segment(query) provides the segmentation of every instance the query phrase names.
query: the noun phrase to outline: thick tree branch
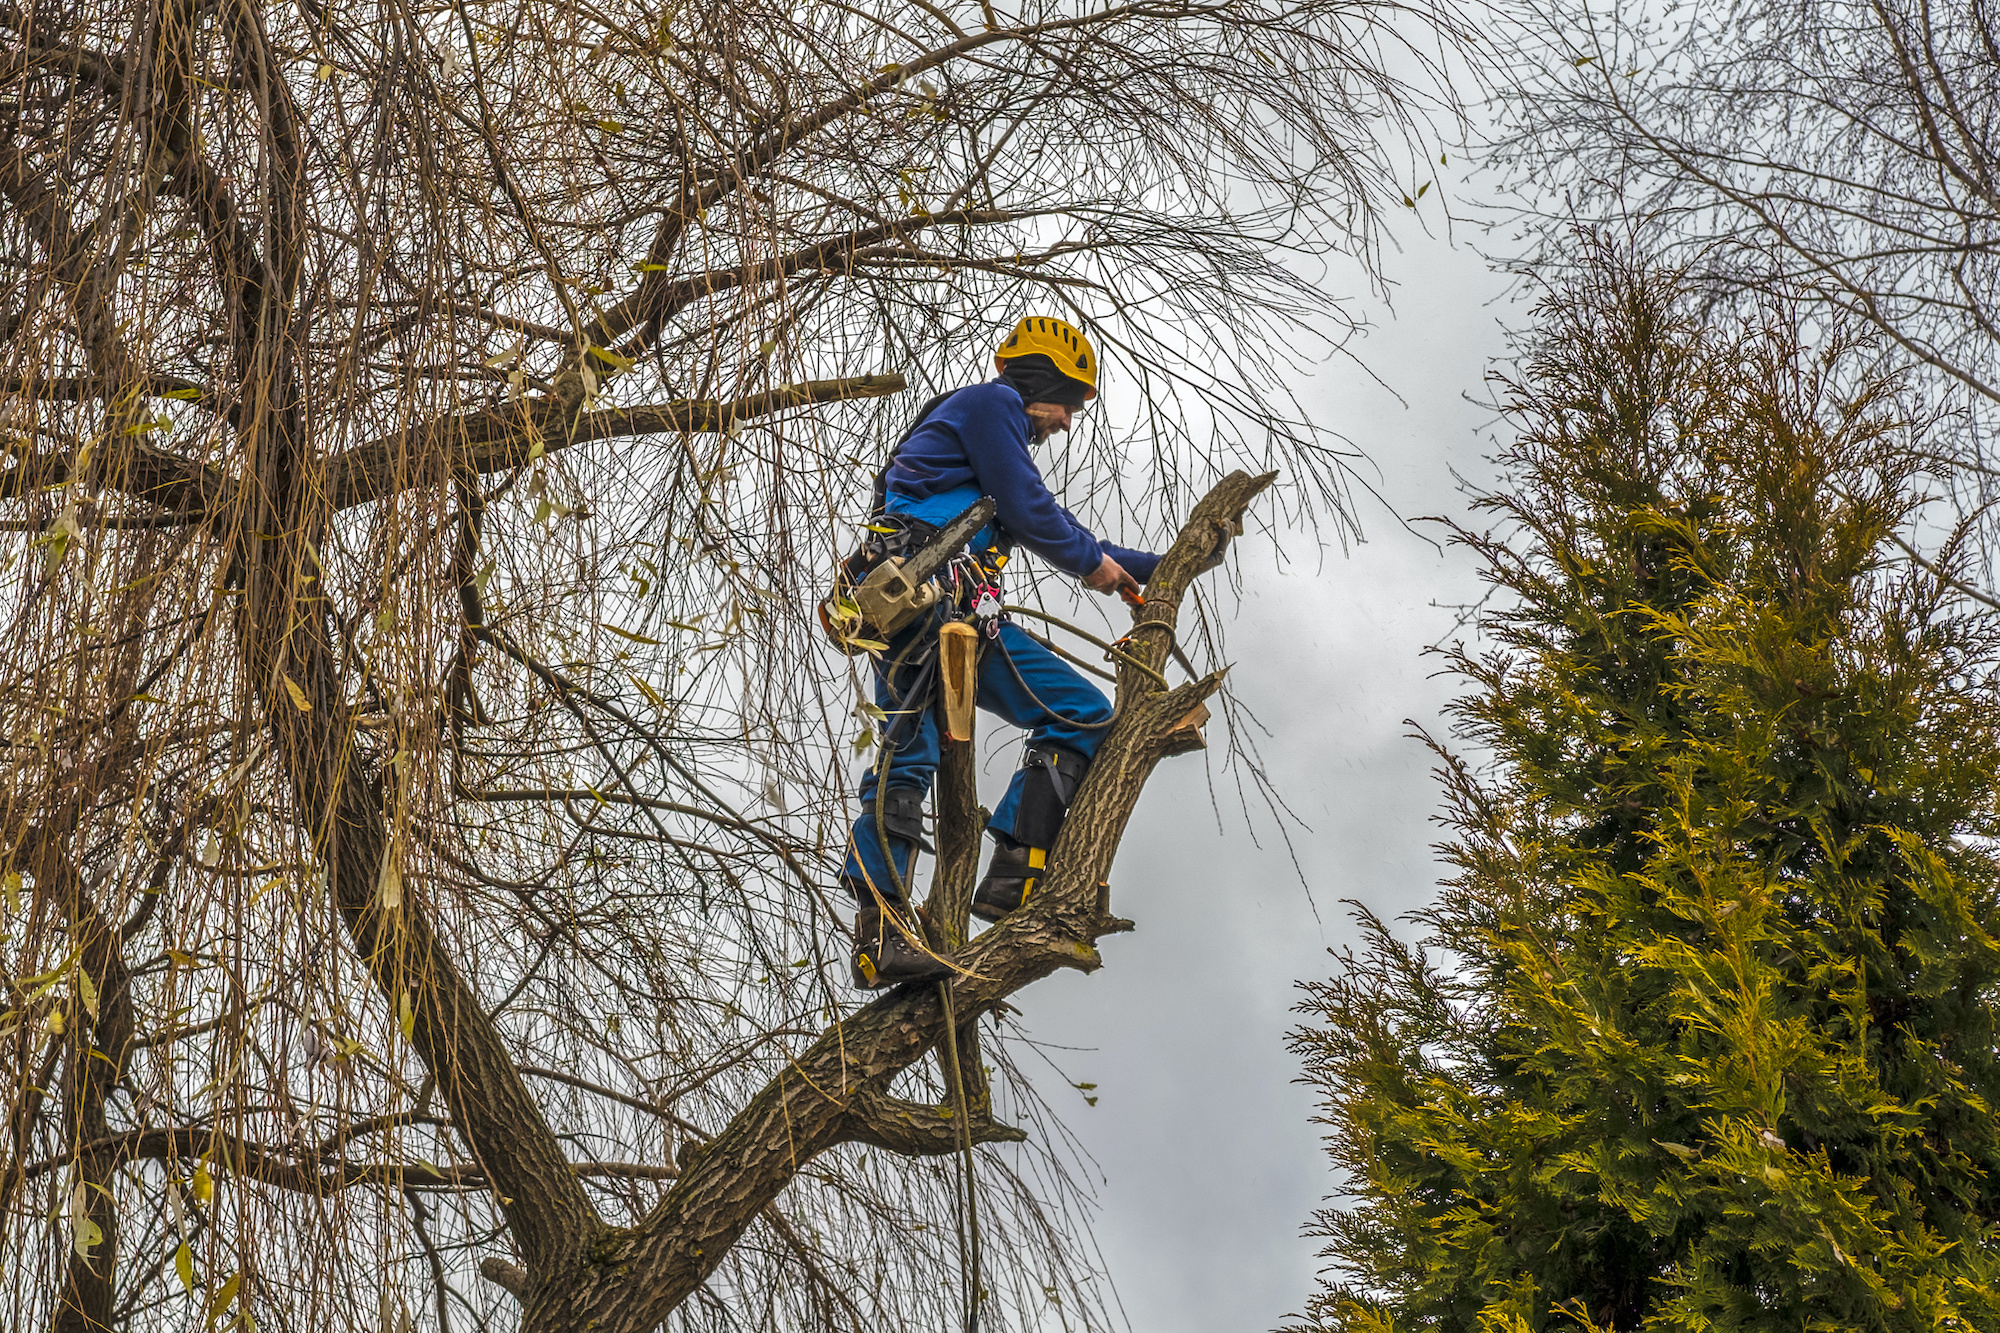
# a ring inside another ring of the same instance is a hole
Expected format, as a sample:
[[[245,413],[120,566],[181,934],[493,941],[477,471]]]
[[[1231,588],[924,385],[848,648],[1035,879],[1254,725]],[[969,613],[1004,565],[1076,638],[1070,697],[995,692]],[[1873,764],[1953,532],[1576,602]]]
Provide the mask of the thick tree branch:
[[[938,850],[931,892],[926,903],[926,917],[932,934],[931,947],[943,957],[955,953],[969,938],[970,906],[976,879],[987,812],[978,804],[975,742],[943,739],[934,795]],[[945,1088],[962,1088],[967,1111],[975,1126],[991,1120],[991,1095],[979,1041],[977,1014],[960,1021],[956,1035],[958,1057],[955,1083],[945,1043],[940,1043],[935,1053]],[[939,736],[947,736],[939,697]]]
[[[859,1089],[849,1101],[848,1139],[908,1156],[944,1156],[961,1150],[956,1108],[949,1103],[938,1105],[889,1097],[870,1088]],[[994,1142],[1023,1142],[1028,1136],[1017,1127],[1000,1124],[974,1113],[970,1126],[974,1144]]]
[[[537,441],[547,453],[598,439],[640,435],[715,432],[776,412],[812,404],[887,396],[907,388],[905,377],[893,373],[804,382],[729,400],[681,400],[661,404],[578,413],[557,398],[539,398],[511,409],[492,410],[435,419],[409,432],[358,445],[328,461],[327,485],[337,510],[368,502],[441,478],[411,476],[402,467],[405,460],[446,458],[461,475],[491,473],[525,465]]]
[[[129,1054],[134,1023],[129,1000],[129,972],[122,956],[118,928],[104,917],[61,843],[67,840],[36,829],[24,845],[37,883],[54,887],[80,954],[78,961],[96,1002],[83,1001],[82,981],[64,1056],[63,1098],[65,1135],[72,1143],[102,1136],[108,1129],[104,1103]],[[74,1225],[96,1228],[96,1240],[73,1249],[66,1259],[66,1276],[60,1303],[51,1326],[53,1333],[84,1333],[109,1326],[115,1299],[120,1238],[119,1220],[108,1190],[110,1165],[86,1159],[79,1162],[74,1206],[83,1214]]]
[[[288,751],[298,756],[295,778],[308,802],[317,794],[339,813],[330,860],[335,896],[358,954],[391,1007],[410,1003],[412,1047],[431,1074],[474,1158],[494,1187],[503,1215],[533,1269],[582,1243],[596,1226],[596,1214],[500,1034],[442,946],[421,904],[407,892],[400,903],[387,902],[378,891],[384,857],[391,853],[371,784],[352,774],[329,794],[318,780],[322,770],[306,756],[336,752],[327,737],[322,746],[294,744]]]
[[[1001,210],[957,210],[946,213],[914,215],[880,225],[823,238],[779,257],[731,268],[710,270],[660,284],[641,284],[639,293],[604,316],[593,328],[601,345],[611,345],[639,325],[668,320],[692,303],[740,287],[785,279],[801,272],[845,268],[857,256],[887,242],[905,240],[918,232],[942,226],[990,226],[1015,220],[1023,215]]]
[[[395,1190],[415,1188],[487,1188],[492,1184],[478,1163],[456,1163],[440,1166],[418,1162],[355,1162],[345,1159],[337,1148],[281,1148],[208,1127],[182,1126],[149,1128],[104,1135],[86,1142],[71,1152],[27,1165],[21,1173],[23,1179],[32,1179],[64,1167],[79,1158],[97,1165],[106,1175],[115,1165],[133,1160],[190,1161],[207,1158],[217,1169],[260,1184],[320,1196],[363,1185]],[[583,1178],[674,1180],[680,1175],[677,1165],[612,1161],[585,1161],[568,1164],[572,1175]],[[380,1118],[405,1123],[410,1116]]]
[[[118,1163],[135,1160],[188,1161],[208,1158],[214,1170],[288,1191],[322,1196],[365,1184],[398,1190],[407,1187],[475,1187],[486,1180],[475,1164],[459,1164],[435,1168],[417,1164],[348,1162],[337,1154],[308,1149],[289,1151],[217,1129],[200,1127],[161,1127],[103,1136],[81,1145],[77,1155],[102,1164],[106,1172]],[[37,1162],[23,1174],[30,1177],[64,1166],[68,1157]]]

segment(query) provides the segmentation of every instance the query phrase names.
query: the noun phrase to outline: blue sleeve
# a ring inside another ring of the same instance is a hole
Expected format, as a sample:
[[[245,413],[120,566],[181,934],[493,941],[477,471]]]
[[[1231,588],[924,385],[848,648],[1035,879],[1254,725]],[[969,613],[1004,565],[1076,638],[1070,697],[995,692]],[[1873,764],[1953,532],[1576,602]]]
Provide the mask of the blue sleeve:
[[[995,498],[998,520],[1014,540],[1069,574],[1083,577],[1095,571],[1107,552],[1139,582],[1149,579],[1160,557],[1104,543],[1054,499],[1031,456],[1028,421],[1018,393],[1006,384],[989,382],[962,389],[934,411],[930,420],[954,433],[980,491]]]
[[[1101,543],[1103,550],[1138,581],[1143,584],[1150,580],[1161,558],[1160,554],[1139,551],[1109,543]]]
[[[982,491],[995,499],[999,521],[1016,541],[1066,572],[1080,577],[1096,570],[1105,551],[1095,536],[1067,513],[1049,491],[1031,457],[1027,419],[1018,394],[1006,385],[991,382],[971,387],[955,395],[936,415],[950,418]]]
[[[1149,582],[1162,556],[1125,547],[1099,539],[1100,548],[1140,583]],[[1088,531],[1065,507],[1062,512],[1071,524],[1079,530]]]

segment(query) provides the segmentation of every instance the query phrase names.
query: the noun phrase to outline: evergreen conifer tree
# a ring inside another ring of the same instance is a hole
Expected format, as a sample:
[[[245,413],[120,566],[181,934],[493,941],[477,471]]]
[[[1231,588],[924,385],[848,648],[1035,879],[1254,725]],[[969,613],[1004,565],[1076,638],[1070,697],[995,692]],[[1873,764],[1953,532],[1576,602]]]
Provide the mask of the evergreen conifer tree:
[[[1707,324],[1671,278],[1600,251],[1583,281],[1541,303],[1535,344],[1507,394],[1506,483],[1481,501],[1495,531],[1459,534],[1481,554],[1502,606],[1483,622],[1494,651],[1452,657],[1472,689],[1454,706],[1458,739],[1489,758],[1476,766],[1441,746],[1453,874],[1409,945],[1363,909],[1364,944],[1302,1006],[1312,1020],[1295,1034],[1347,1192],[1314,1220],[1329,1270],[1301,1328],[1495,1333],[1549,1329],[1798,1330],[2000,1328],[2000,1065],[1995,1048],[2000,936],[2000,704],[1994,618],[1971,612],[1947,582],[1903,559],[1897,537],[1922,507],[1911,486],[1924,430],[1893,382],[1854,373],[1858,351],[1834,338],[1811,346],[1781,309],[1751,328]]]

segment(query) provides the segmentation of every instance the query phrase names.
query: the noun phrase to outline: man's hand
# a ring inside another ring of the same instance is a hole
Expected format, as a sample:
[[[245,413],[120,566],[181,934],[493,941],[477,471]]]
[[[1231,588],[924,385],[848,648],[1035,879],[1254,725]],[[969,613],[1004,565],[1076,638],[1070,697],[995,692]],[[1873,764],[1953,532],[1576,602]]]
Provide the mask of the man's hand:
[[[1102,557],[1099,567],[1090,574],[1083,577],[1082,581],[1088,589],[1107,595],[1127,590],[1134,594],[1140,593],[1140,584],[1115,560],[1107,554]]]

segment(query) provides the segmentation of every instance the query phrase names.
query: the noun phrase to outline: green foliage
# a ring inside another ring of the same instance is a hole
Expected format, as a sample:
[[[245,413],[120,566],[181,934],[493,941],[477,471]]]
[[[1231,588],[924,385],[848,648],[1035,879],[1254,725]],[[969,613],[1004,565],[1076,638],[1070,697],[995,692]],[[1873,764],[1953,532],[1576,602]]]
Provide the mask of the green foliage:
[[[1507,404],[1518,437],[1505,453],[1507,488],[1481,501],[1497,531],[1459,534],[1482,554],[1505,607],[1484,622],[1495,651],[1452,659],[1473,689],[1456,704],[1458,738],[1492,757],[1477,770],[1441,747],[1454,873],[1410,946],[1363,910],[1364,944],[1329,982],[1307,986],[1311,1025],[1295,1033],[1348,1194],[1315,1219],[1330,1270],[1303,1327],[1365,1330],[1718,1329],[2000,1329],[2000,1062],[1995,1059],[2000,867],[1995,840],[2000,764],[1996,626],[1901,556],[1894,537],[1920,506],[1910,487],[1922,432],[1890,383],[1841,396],[1856,349],[1804,346],[1782,309],[1748,329],[1704,324],[1672,279],[1599,252],[1583,281],[1543,302],[1537,341]]]

